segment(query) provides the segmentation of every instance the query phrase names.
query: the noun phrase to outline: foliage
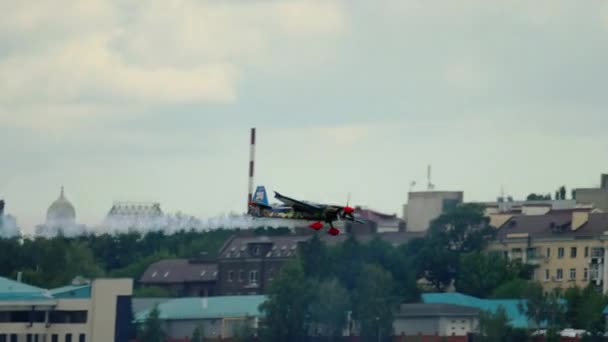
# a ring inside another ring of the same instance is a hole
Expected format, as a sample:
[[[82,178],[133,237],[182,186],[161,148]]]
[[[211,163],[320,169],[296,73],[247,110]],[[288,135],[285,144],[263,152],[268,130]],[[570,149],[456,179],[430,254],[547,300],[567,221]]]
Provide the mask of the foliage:
[[[236,342],[246,342],[251,341],[254,336],[254,331],[250,324],[250,317],[246,317],[244,320],[236,321],[234,322],[233,331],[233,340]]]
[[[348,292],[335,277],[331,279],[322,282],[316,286],[317,290],[318,296],[311,306],[311,321],[315,323],[315,327],[319,330],[325,330],[320,335],[328,336],[333,339],[335,337],[341,335],[342,330],[346,324],[346,313],[351,309],[351,305]]]
[[[193,334],[191,338],[191,342],[204,342],[205,337],[204,336],[204,329],[202,324],[200,324],[194,329]]]
[[[139,341],[154,342],[165,342],[166,335],[161,326],[162,323],[159,317],[161,313],[156,305],[149,313],[148,317],[146,319],[143,323],[138,332],[137,336]]]
[[[555,289],[545,294],[540,283],[536,282],[532,282],[524,291],[523,299],[525,300],[525,305],[521,303],[518,305],[520,312],[524,313],[527,317],[535,323],[536,327],[540,327],[541,323],[545,323],[548,329],[561,326],[565,323],[567,307],[563,303],[563,295],[560,289]]]
[[[491,298],[500,299],[506,299],[521,298],[525,295],[526,290],[531,283],[529,279],[516,278],[508,281],[500,285],[493,290],[490,296]]]
[[[392,295],[394,288],[393,278],[388,272],[378,265],[365,263],[356,282],[356,289],[354,295],[354,318],[360,322],[361,326],[361,336],[364,341],[373,340],[380,333],[385,336],[392,334],[392,326],[393,318],[392,313],[395,300]]]
[[[529,200],[551,200],[551,194],[541,195],[543,194],[540,194],[532,193],[528,195],[526,199]]]
[[[418,276],[426,278],[439,291],[443,291],[453,283],[459,270],[459,255],[483,250],[495,235],[495,229],[488,225],[489,221],[484,215],[483,207],[475,204],[464,204],[450,210],[440,216],[432,222],[425,238],[416,242],[420,244],[414,253],[418,269]]]
[[[513,280],[522,279],[519,277],[530,276],[526,266],[519,261],[511,261],[494,253],[487,254],[487,253],[477,251],[460,255],[459,271],[457,275],[455,285],[458,292],[482,298],[488,297],[494,290],[503,284],[507,284]]]
[[[278,276],[270,285],[267,293],[268,299],[260,305],[260,310],[266,318],[261,328],[261,335],[264,341],[304,341],[309,330],[311,311],[311,303],[315,302],[316,293],[313,281],[305,277],[300,258],[292,258],[282,268]]]
[[[479,341],[501,341],[507,334],[508,327],[510,321],[505,310],[503,306],[499,306],[498,310],[494,313],[486,311],[482,311],[479,316],[479,329],[480,337]]]

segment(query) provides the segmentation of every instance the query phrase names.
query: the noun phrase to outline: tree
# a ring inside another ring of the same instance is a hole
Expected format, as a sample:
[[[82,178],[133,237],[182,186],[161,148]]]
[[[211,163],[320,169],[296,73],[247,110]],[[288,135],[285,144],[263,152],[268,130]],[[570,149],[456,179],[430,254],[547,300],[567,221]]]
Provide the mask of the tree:
[[[394,286],[392,276],[388,272],[378,265],[365,263],[362,268],[361,273],[357,279],[356,287],[354,295],[354,318],[359,320],[361,324],[361,336],[364,341],[374,341],[378,339],[378,334],[385,336],[392,334],[393,310],[393,305],[395,305],[395,299],[392,295]]]
[[[491,298],[500,299],[505,299],[522,298],[531,282],[530,280],[520,278],[516,278],[504,283],[500,285],[492,291]]]
[[[314,236],[303,244],[300,253],[305,274],[309,277],[318,278],[323,278],[328,275],[329,267],[332,266],[328,262],[329,255],[326,247],[319,237],[317,232]]]
[[[261,331],[264,341],[304,341],[308,334],[311,314],[311,303],[315,302],[316,296],[318,292],[313,283],[310,279],[306,278],[299,258],[292,258],[282,268],[278,276],[271,284],[268,290],[267,300],[260,305],[260,311],[266,316]]]
[[[510,261],[494,253],[489,254],[482,252],[473,252],[460,255],[459,271],[457,275],[455,284],[457,291],[470,295],[483,298],[489,297],[495,289],[502,285],[520,277],[524,272],[524,266],[521,262],[515,261]]]
[[[139,341],[154,342],[165,342],[166,335],[161,326],[162,322],[160,319],[160,312],[158,306],[154,306],[154,307],[149,313],[146,319],[140,329],[137,335]]]
[[[489,219],[485,217],[483,207],[476,204],[464,204],[452,209],[441,215],[431,223],[423,244],[419,248],[416,257],[416,262],[422,271],[421,275],[431,282],[438,291],[442,291],[452,283],[458,273],[459,265],[459,254],[468,253],[483,250],[495,235],[495,230],[489,224]]]
[[[518,305],[519,310],[523,313],[539,327],[541,326],[541,323],[546,323],[548,329],[559,327],[564,324],[566,316],[566,307],[563,302],[562,294],[560,289],[555,289],[545,294],[541,284],[537,282],[532,282],[525,290],[523,298],[525,302]]]
[[[205,337],[204,336],[204,329],[202,324],[200,324],[194,329],[193,334],[191,338],[191,342],[204,342]]]
[[[549,194],[544,195],[540,194],[532,193],[528,195],[526,199],[529,200],[551,200],[551,195]]]
[[[559,199],[564,200],[566,199],[566,188],[565,186],[561,186],[558,191],[559,191]]]
[[[346,289],[342,286],[336,278],[332,278],[321,283],[318,287],[318,296],[313,304],[311,308],[311,318],[317,327],[326,331],[324,335],[329,336],[332,341],[334,337],[339,336],[346,324],[346,313],[352,308],[349,299],[350,295]]]
[[[506,311],[503,306],[499,306],[496,312],[484,311],[480,312],[479,319],[479,330],[480,338],[475,340],[482,342],[496,342],[503,341],[506,337],[508,333],[510,320],[507,315]]]

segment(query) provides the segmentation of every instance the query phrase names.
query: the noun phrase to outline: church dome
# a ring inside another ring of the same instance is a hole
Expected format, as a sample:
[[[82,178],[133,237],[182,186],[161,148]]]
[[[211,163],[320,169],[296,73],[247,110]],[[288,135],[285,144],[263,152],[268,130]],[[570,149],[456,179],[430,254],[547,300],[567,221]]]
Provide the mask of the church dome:
[[[47,222],[50,223],[54,222],[59,223],[71,223],[75,222],[76,213],[73,205],[65,198],[64,190],[62,186],[59,198],[53,202],[50,206],[47,211]]]

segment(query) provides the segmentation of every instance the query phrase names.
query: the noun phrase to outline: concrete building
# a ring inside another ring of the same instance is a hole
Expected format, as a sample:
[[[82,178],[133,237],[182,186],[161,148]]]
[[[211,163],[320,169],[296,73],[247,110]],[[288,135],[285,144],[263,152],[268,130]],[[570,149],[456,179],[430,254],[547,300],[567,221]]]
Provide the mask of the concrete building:
[[[194,297],[173,299],[161,303],[157,302],[143,310],[134,313],[135,322],[142,323],[156,304],[159,311],[159,318],[163,322],[162,327],[168,337],[176,339],[190,338],[198,326],[205,338],[232,338],[248,329],[256,331],[262,315],[259,310],[259,306],[266,300],[266,296],[231,296],[195,298]],[[152,303],[146,299],[139,299],[135,301],[146,301]]]
[[[130,340],[131,326],[130,315],[131,307],[132,279],[97,279],[88,284],[79,284],[48,290],[5,278],[0,278],[0,341],[16,342],[126,342]]]
[[[406,222],[406,230],[410,232],[425,231],[429,228],[431,221],[438,217],[443,213],[450,209],[455,207],[463,202],[463,191],[420,191],[418,192],[409,192],[408,197],[408,201],[404,208],[404,219]]]
[[[602,174],[601,179],[600,188],[578,188],[574,190],[574,197],[577,202],[581,204],[589,204],[600,210],[608,212],[608,174]]]
[[[480,309],[473,307],[450,304],[432,303],[415,303],[411,304],[402,304],[399,311],[394,314],[393,327],[395,335],[400,335],[411,336],[422,335],[427,336],[431,335],[440,336],[466,336],[477,331],[479,322],[479,317]]]
[[[608,251],[607,245],[608,241],[608,213],[598,213],[588,209],[574,209],[553,211],[543,215],[513,215],[507,218],[498,226],[497,239],[488,246],[488,251],[493,251],[512,259],[518,259],[535,266],[533,279],[540,281],[546,291],[559,287],[564,289],[573,286],[584,287],[591,283],[608,293],[608,267],[605,263]]]

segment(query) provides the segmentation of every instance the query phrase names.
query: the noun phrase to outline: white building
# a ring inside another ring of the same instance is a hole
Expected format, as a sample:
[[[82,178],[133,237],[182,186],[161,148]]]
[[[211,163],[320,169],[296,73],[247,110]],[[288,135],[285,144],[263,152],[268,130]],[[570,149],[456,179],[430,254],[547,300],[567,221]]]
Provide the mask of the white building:
[[[50,290],[40,288],[9,279],[0,277],[0,342],[128,342],[131,325],[130,314],[133,279],[97,279],[89,283],[77,284]]]
[[[409,192],[408,197],[408,202],[404,207],[404,219],[406,222],[406,231],[414,232],[425,231],[429,228],[431,221],[435,219],[448,210],[455,207],[463,202],[463,191],[419,191],[417,192]]]

